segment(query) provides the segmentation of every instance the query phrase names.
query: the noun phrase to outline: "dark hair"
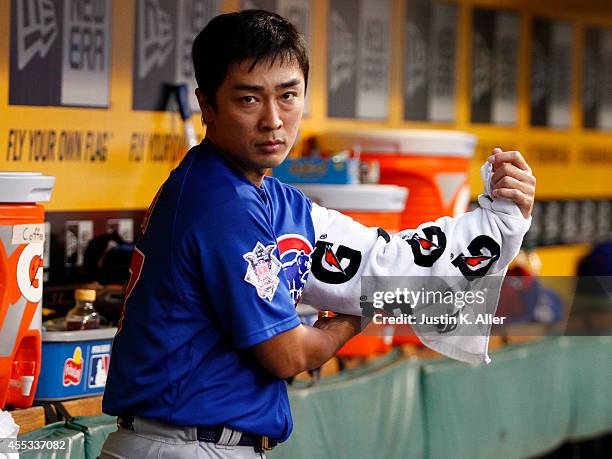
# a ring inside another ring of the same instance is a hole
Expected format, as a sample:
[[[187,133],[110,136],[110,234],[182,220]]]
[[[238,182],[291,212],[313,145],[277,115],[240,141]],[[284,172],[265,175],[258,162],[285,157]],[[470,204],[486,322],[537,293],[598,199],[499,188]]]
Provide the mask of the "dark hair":
[[[225,79],[230,66],[252,59],[251,71],[259,62],[269,60],[272,65],[278,57],[281,63],[294,61],[298,63],[303,73],[306,86],[308,81],[309,62],[304,39],[291,23],[277,14],[261,10],[246,10],[238,12],[225,14],[214,17],[195,39],[192,48],[192,56],[197,84],[210,105],[216,110],[215,93]]]

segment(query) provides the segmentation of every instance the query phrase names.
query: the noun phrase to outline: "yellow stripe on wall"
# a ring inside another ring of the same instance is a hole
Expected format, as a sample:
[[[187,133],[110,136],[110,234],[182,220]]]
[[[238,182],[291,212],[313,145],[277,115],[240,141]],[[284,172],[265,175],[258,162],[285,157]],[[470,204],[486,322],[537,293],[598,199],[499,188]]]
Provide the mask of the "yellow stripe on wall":
[[[581,46],[585,26],[594,24],[612,27],[612,7],[609,2],[594,0],[570,2],[564,7],[554,0],[460,0],[453,2],[459,5],[456,121],[448,124],[412,123],[403,121],[403,64],[406,0],[391,0],[391,64],[389,78],[389,119],[377,122],[348,119],[328,119],[326,101],[327,33],[329,4],[328,0],[313,0],[311,8],[313,29],[310,84],[311,112],[304,120],[301,132],[303,138],[324,130],[361,130],[373,128],[459,129],[475,133],[481,141],[470,168],[473,197],[482,189],[477,169],[493,147],[500,146],[506,149],[519,148],[529,160],[538,179],[538,196],[543,198],[592,197],[612,197],[612,134],[581,129]],[[145,209],[157,189],[184,152],[180,139],[184,128],[178,114],[131,111],[135,0],[114,0],[112,4],[112,40],[110,86],[110,108],[104,109],[8,106],[8,67],[0,65],[0,170],[36,170],[58,177],[53,199],[46,208],[53,210]],[[470,124],[469,92],[471,51],[471,14],[475,5],[514,9],[519,12],[521,20],[518,120],[516,127],[502,127]],[[574,28],[573,89],[571,127],[565,131],[529,127],[529,70],[530,20],[535,15],[569,20]],[[21,159],[16,161],[15,140],[38,130],[44,133],[68,131],[90,138],[89,159],[78,161],[60,161],[56,158],[45,158],[43,149],[36,155],[24,144]],[[0,2],[0,60],[9,62],[10,1]],[[239,0],[225,0],[221,11],[232,11],[239,7]],[[170,154],[157,154],[169,141],[172,145]],[[140,161],[133,161],[135,148],[144,158]],[[202,134],[199,117],[194,115],[193,122]],[[150,140],[156,136],[161,136],[156,144]],[[146,150],[139,150],[142,141]]]

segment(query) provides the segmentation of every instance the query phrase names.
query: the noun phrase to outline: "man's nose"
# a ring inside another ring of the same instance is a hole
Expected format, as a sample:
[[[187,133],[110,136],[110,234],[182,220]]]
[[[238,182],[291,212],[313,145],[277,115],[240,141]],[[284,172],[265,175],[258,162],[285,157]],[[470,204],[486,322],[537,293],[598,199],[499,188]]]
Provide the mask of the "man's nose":
[[[264,106],[261,116],[260,123],[260,129],[267,131],[271,131],[280,129],[283,125],[283,122],[280,116],[280,112],[279,108],[275,102],[267,102]]]

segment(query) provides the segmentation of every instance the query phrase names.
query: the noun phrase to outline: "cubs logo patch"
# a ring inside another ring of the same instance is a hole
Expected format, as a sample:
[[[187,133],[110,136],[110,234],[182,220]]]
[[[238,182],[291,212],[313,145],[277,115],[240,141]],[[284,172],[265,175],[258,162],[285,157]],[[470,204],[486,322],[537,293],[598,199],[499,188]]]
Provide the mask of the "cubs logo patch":
[[[361,252],[351,248],[341,245],[334,251],[332,243],[320,240],[316,243],[312,258],[312,273],[319,281],[331,284],[339,284],[344,283],[353,278],[358,271],[361,262],[362,256]]]
[[[311,266],[311,262],[310,257],[313,250],[309,241],[301,235],[293,234],[289,234],[280,237],[277,241],[282,267],[288,282],[289,290],[294,303],[296,306],[301,297]]]
[[[273,253],[277,245],[272,244],[265,246],[258,241],[252,252],[248,252],[242,256],[248,263],[247,271],[244,280],[255,287],[260,298],[270,300],[272,299],[280,281],[278,275],[281,269],[281,263]]]
[[[422,236],[417,233],[415,233],[406,241],[411,247],[416,265],[423,267],[431,267],[442,255],[446,247],[446,237],[441,228],[434,226],[430,226],[422,229]]]
[[[460,270],[463,275],[469,280],[485,276],[493,263],[499,259],[500,253],[500,247],[498,243],[490,237],[485,235],[480,235],[473,239],[467,247],[468,251],[470,255],[467,256],[462,253],[457,256],[451,263]]]

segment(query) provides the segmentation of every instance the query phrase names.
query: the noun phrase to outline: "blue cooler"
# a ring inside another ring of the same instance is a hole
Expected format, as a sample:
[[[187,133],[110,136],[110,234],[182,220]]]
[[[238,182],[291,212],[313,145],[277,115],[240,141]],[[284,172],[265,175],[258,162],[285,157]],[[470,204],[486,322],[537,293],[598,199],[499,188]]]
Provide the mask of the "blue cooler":
[[[355,184],[359,183],[359,160],[352,159],[336,161],[332,159],[312,158],[289,158],[272,170],[272,175],[281,181],[287,183],[341,184]]]
[[[91,330],[42,332],[42,359],[41,370],[35,400],[62,400],[102,394],[105,386],[109,365],[112,341],[116,333],[117,328],[102,328]]]

